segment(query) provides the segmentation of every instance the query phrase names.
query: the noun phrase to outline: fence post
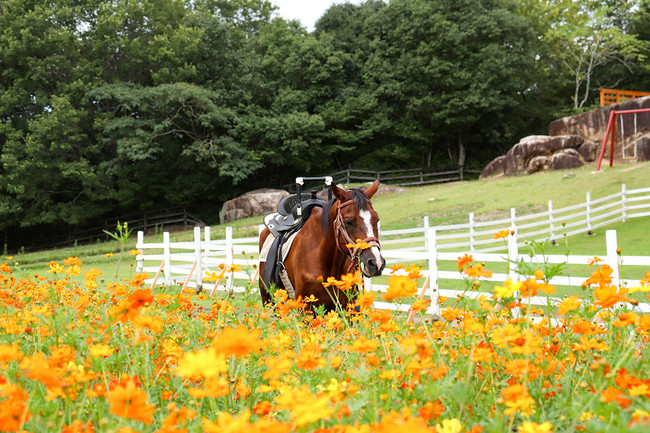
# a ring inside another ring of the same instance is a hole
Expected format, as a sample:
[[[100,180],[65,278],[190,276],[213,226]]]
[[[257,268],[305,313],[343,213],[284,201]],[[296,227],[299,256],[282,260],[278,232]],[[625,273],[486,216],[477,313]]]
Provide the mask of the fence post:
[[[424,242],[425,250],[429,251],[428,250],[428,243],[429,239],[428,239],[429,221],[429,217],[424,215],[423,222]]]
[[[164,278],[166,286],[169,287],[171,286],[171,251],[170,232],[163,232],[163,240],[164,274]]]
[[[516,210],[515,208],[511,208],[511,214],[510,218],[511,222],[511,231],[515,231],[515,233],[517,229],[516,218]]]
[[[436,228],[429,228],[427,234],[428,242],[427,240],[428,247],[427,251],[428,255],[429,277],[429,292],[431,300],[431,311],[434,318],[440,319],[441,315],[440,308],[438,304],[439,292],[438,258],[437,253]]]
[[[233,261],[233,229],[231,226],[227,226],[225,231],[226,251],[226,266],[232,269]],[[226,288],[229,292],[232,292],[233,284],[234,283],[233,272],[228,273]]]
[[[616,230],[606,230],[606,246],[607,262],[613,270],[612,275],[612,283],[620,285],[619,263],[617,251],[617,234]]]
[[[586,192],[586,208],[587,228],[588,232],[586,233],[590,234],[592,233],[591,214],[591,196],[590,192]]]
[[[470,211],[469,218],[469,225],[470,245],[470,251],[474,251],[475,249],[475,234],[474,217],[474,213]]]
[[[196,274],[195,278],[196,284],[197,291],[202,285],[203,268],[202,263],[202,256],[201,233],[201,228],[195,225],[194,230],[195,256],[195,270]]]
[[[627,202],[626,185],[622,184],[621,200],[622,212],[622,221],[626,223],[627,215],[627,205],[626,200]]]
[[[554,226],[553,215],[553,208],[552,199],[548,201],[549,222],[549,226],[550,236],[551,240],[553,240],[555,236]]]
[[[143,256],[144,250],[144,231],[137,231],[137,238],[136,249],[142,252],[136,256],[136,273],[140,273],[143,272],[144,264]]]
[[[519,260],[518,249],[518,236],[517,232],[513,227],[511,230],[511,234],[508,238],[508,274],[510,279],[514,282],[519,281],[519,275],[516,271],[518,266],[517,264]]]

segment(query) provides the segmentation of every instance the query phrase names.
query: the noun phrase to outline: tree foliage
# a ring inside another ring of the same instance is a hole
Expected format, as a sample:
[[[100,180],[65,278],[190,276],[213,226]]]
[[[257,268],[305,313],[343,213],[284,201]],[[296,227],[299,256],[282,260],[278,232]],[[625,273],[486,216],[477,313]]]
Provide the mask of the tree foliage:
[[[0,229],[80,224],[97,217],[169,206],[199,206],[212,213],[225,200],[254,187],[286,185],[296,175],[322,174],[350,166],[372,169],[458,165],[479,168],[525,135],[544,131],[551,117],[573,103],[577,108],[591,102],[595,83],[623,83],[640,91],[650,83],[650,71],[642,60],[649,52],[648,0],[574,2],[567,0],[368,0],[360,4],[335,4],[327,10],[311,33],[297,23],[277,17],[272,2],[265,0],[3,0],[0,11]]]

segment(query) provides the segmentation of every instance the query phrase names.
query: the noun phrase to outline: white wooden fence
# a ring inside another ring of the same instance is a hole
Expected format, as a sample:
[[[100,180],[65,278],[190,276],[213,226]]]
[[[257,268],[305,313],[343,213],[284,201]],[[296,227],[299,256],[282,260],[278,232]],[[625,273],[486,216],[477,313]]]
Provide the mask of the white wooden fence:
[[[502,282],[510,278],[514,281],[520,279],[515,265],[518,261],[535,262],[539,257],[520,254],[522,247],[526,248],[525,239],[556,239],[590,231],[618,221],[634,218],[650,216],[650,188],[626,191],[624,184],[620,193],[593,200],[587,192],[585,203],[554,210],[550,201],[548,211],[518,217],[514,208],[510,218],[496,221],[475,222],[471,213],[468,224],[429,227],[426,218],[423,227],[401,230],[381,231],[382,254],[388,263],[419,263],[424,267],[423,274],[429,277],[430,283],[425,295],[433,300],[429,312],[435,315],[439,313],[437,302],[439,294],[446,297],[490,295],[486,292],[465,291],[465,277],[455,269],[453,262],[466,253],[471,254],[476,262],[483,262],[507,268],[506,272],[495,273],[485,281]],[[160,272],[167,287],[177,283],[187,283],[188,287],[202,286],[207,291],[214,292],[214,284],[202,281],[208,272],[221,272],[220,265],[230,270],[236,264],[242,269],[227,273],[216,289],[234,291],[257,290],[255,281],[258,252],[258,237],[233,239],[231,227],[227,227],[225,239],[212,240],[210,228],[205,226],[203,236],[199,227],[195,227],[193,242],[170,242],[169,233],[163,233],[163,243],[144,243],[144,232],[139,232],[136,248],[143,252],[137,258],[137,270],[155,275]],[[639,284],[639,280],[650,268],[650,257],[638,256],[621,256],[617,254],[616,232],[609,230],[606,236],[606,244],[598,256],[613,268],[614,281],[631,287]],[[569,265],[584,265],[584,271],[577,274],[557,276],[549,283],[560,286],[580,287],[593,269],[586,266],[591,256],[567,255],[545,255],[545,263],[565,263]],[[376,301],[377,308],[408,310],[409,306]],[[507,238],[507,246],[503,239],[493,240],[493,235],[504,228],[515,233]],[[385,291],[388,286],[366,280],[366,287],[379,292]],[[545,304],[547,299],[533,298],[531,304]],[[648,304],[638,306],[643,311],[650,311]]]

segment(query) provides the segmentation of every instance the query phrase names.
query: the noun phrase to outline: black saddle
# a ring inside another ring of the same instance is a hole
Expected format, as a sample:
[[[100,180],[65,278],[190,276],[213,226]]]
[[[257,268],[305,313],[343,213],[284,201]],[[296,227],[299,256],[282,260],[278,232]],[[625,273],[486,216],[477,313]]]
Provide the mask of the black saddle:
[[[265,216],[264,223],[271,233],[275,238],[268,252],[263,280],[268,289],[273,284],[277,287],[282,287],[283,285],[279,276],[279,272],[284,266],[282,262],[282,246],[289,237],[300,229],[309,216],[314,207],[322,207],[328,202],[316,196],[317,190],[312,190],[310,194],[294,194],[286,197],[279,202],[277,209],[277,213],[273,213]]]
[[[310,194],[296,194],[290,195],[282,199],[278,204],[276,213],[269,214],[264,217],[264,223],[269,230],[275,237],[279,237],[281,233],[285,233],[290,231],[294,231],[297,227],[301,227],[304,219],[306,218],[313,207],[322,207],[328,202],[316,196],[317,190],[312,190]]]

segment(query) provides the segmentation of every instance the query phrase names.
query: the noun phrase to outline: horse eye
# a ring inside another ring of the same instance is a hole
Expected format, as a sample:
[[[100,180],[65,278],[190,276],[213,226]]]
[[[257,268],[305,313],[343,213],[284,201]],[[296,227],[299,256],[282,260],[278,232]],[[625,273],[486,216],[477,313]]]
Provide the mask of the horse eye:
[[[353,227],[355,225],[355,221],[354,219],[350,219],[345,221],[345,225],[348,227]]]

